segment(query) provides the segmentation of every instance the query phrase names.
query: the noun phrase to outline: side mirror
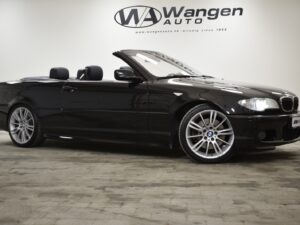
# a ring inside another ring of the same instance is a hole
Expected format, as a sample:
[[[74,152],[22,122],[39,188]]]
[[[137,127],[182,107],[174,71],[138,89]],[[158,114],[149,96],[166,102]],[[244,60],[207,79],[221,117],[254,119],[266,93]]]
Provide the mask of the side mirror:
[[[116,80],[125,81],[130,81],[136,83],[142,82],[142,80],[139,76],[135,75],[135,74],[132,70],[126,69],[117,69],[119,70],[115,70],[114,75],[114,76]]]

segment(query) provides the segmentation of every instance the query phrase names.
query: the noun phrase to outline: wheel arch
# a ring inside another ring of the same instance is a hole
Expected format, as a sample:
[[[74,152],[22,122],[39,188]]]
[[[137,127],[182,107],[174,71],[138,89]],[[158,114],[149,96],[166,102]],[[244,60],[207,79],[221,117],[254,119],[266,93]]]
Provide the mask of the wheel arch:
[[[13,99],[13,100],[9,102],[8,106],[7,115],[6,123],[6,127],[8,130],[9,117],[13,109],[14,109],[19,106],[26,106],[30,108],[32,111],[34,108],[34,104],[30,99],[19,96]]]
[[[31,108],[34,108],[35,105],[33,101],[28,98],[20,96],[18,96],[12,100],[8,103],[8,114],[10,113],[12,109],[18,105],[25,105]]]
[[[173,117],[178,120],[181,121],[181,120],[186,113],[192,108],[198,105],[205,104],[206,104],[212,107],[217,109],[222,112],[222,113],[227,114],[220,106],[210,101],[206,100],[194,100],[196,101],[191,101],[187,103],[186,103],[178,108],[175,112]]]

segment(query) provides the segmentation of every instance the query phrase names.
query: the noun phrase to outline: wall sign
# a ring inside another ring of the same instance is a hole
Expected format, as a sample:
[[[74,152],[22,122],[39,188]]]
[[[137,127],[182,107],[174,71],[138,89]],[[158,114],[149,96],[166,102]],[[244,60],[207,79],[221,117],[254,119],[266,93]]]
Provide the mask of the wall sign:
[[[124,8],[115,13],[114,20],[120,25],[124,27],[131,28],[143,28],[153,26],[157,24],[163,25],[164,27],[168,27],[171,25],[196,25],[203,24],[207,20],[218,20],[224,17],[238,17],[242,16],[244,11],[242,7],[232,8],[208,8],[210,9],[202,8],[188,8],[184,6],[176,7],[178,6],[164,7],[160,8],[162,9],[157,9],[153,7],[147,6],[137,5],[139,6],[132,6]]]

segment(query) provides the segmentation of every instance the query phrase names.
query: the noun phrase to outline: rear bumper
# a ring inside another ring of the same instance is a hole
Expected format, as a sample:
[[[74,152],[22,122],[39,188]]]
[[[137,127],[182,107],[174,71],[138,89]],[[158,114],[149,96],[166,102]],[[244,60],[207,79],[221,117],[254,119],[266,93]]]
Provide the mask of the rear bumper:
[[[246,147],[261,147],[276,146],[290,143],[295,142],[300,140],[300,128],[292,128],[292,118],[296,116],[300,116],[300,114],[288,114],[284,115],[257,115],[253,116],[237,115],[232,115],[228,116],[232,124],[235,134],[235,139],[239,146]]]

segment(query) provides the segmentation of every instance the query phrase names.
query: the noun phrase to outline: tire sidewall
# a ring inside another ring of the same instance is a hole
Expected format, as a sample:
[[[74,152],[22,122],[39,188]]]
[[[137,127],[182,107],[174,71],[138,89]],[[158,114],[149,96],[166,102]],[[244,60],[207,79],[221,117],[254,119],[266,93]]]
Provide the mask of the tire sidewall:
[[[223,155],[217,158],[212,159],[204,158],[194,153],[190,148],[187,142],[186,137],[186,128],[188,124],[192,117],[196,115],[198,113],[205,110],[215,110],[221,112],[221,111],[217,109],[206,104],[202,104],[204,105],[199,105],[194,107],[187,112],[182,119],[179,126],[179,133],[178,133],[180,145],[182,149],[186,154],[188,156],[194,161],[198,162],[207,163],[218,163],[227,161],[234,154],[235,144],[235,140],[234,142],[229,150]]]

